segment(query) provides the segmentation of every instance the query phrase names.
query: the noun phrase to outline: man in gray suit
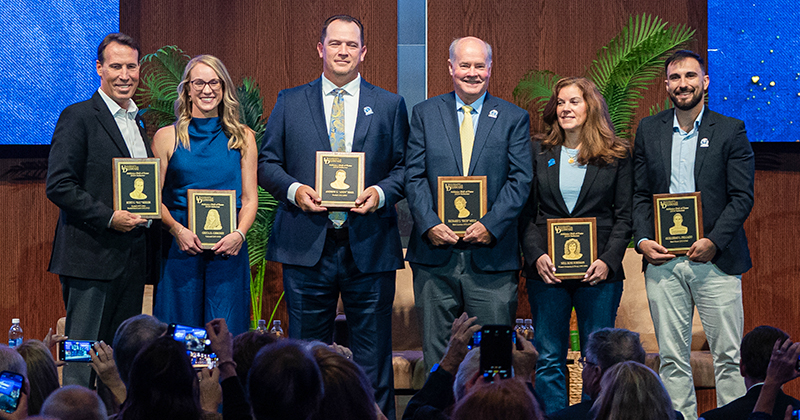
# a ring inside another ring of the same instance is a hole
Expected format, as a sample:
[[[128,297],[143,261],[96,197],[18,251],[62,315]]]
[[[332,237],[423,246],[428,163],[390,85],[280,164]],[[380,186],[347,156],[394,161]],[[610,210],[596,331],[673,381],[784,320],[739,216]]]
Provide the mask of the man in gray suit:
[[[660,376],[673,401],[673,406],[689,420],[697,419],[696,401],[689,360],[693,311],[696,304],[714,359],[717,402],[719,407],[743,395],[746,391],[739,370],[739,345],[743,332],[743,316],[741,275],[752,267],[743,224],[753,207],[754,156],[742,121],[720,115],[706,108],[703,99],[709,83],[701,57],[690,51],[678,51],[666,60],[666,89],[675,107],[644,119],[639,124],[634,145],[634,204],[633,219],[637,251],[644,255],[646,288],[661,359]],[[704,237],[693,243],[685,256],[677,256],[655,241],[653,194],[701,191]]]
[[[59,275],[67,313],[66,335],[73,339],[112,341],[117,327],[126,319],[141,312],[143,292],[147,274],[147,236],[158,233],[156,229],[143,229],[149,222],[140,216],[123,210],[114,210],[112,178],[113,157],[142,158],[152,157],[147,135],[132,99],[139,82],[139,46],[133,39],[121,33],[107,35],[98,48],[96,66],[101,86],[90,99],[67,107],[61,114],[54,131],[49,158],[46,191],[48,198],[61,209],[54,239],[49,271]],[[64,383],[90,387],[90,369],[85,364],[71,364],[64,370]]]

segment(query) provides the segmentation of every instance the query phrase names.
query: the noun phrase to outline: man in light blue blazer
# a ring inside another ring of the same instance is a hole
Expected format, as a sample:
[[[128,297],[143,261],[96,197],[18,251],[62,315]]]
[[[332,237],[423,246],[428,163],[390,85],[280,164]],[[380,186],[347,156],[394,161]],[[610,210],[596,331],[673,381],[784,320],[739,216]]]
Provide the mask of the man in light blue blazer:
[[[518,241],[518,217],[527,199],[532,179],[532,170],[528,113],[520,108],[487,93],[492,63],[491,45],[473,36],[454,40],[450,47],[449,65],[455,91],[434,97],[414,107],[406,157],[406,192],[414,223],[407,253],[414,275],[415,299],[423,317],[423,349],[426,362],[430,367],[442,358],[453,320],[465,311],[481,324],[511,324],[516,311],[518,271],[521,265]],[[467,228],[463,238],[459,238],[437,215],[437,181],[439,176],[487,176],[487,213]]]
[[[267,252],[267,259],[283,263],[283,278],[289,313],[289,337],[301,339],[315,339],[331,344],[337,301],[341,294],[349,329],[354,360],[364,368],[376,391],[376,400],[387,418],[394,418],[393,373],[391,359],[391,312],[395,289],[395,269],[404,268],[395,205],[403,196],[404,149],[408,133],[408,116],[403,98],[368,83],[361,78],[358,69],[366,53],[362,23],[350,16],[338,15],[325,20],[317,52],[323,60],[323,76],[313,82],[282,91],[269,118],[259,160],[258,183],[277,198],[280,202]],[[365,152],[364,192],[355,201],[355,207],[341,212],[321,206],[321,200],[314,187],[316,151]]]

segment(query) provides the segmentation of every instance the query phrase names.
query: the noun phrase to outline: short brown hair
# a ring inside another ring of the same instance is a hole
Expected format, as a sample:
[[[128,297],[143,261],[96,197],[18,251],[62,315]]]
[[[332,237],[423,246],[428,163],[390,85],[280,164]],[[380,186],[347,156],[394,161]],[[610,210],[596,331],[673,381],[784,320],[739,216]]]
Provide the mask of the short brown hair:
[[[364,47],[364,29],[363,25],[360,20],[354,17],[344,14],[339,15],[335,15],[330,17],[325,20],[322,27],[320,39],[320,43],[324,44],[327,32],[328,26],[333,22],[337,20],[341,20],[345,22],[350,22],[354,23],[359,27],[360,31],[360,36],[361,46]]]
[[[104,64],[104,51],[107,46],[113,42],[115,42],[129,47],[137,51],[137,59],[141,59],[141,53],[139,45],[133,38],[123,33],[109,33],[103,40],[97,48],[97,60],[100,64]]]

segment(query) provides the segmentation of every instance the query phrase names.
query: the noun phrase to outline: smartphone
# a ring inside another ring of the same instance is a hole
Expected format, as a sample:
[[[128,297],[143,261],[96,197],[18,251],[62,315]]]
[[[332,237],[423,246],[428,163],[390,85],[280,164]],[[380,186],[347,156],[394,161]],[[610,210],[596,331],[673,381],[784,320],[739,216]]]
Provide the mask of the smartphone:
[[[84,362],[86,363],[91,362],[91,352],[95,343],[93,340],[67,340],[58,343],[58,360],[68,362]]]
[[[192,352],[209,354],[211,353],[210,344],[210,340],[207,339],[207,333],[204,328],[187,326],[173,323],[168,326],[167,334],[172,337],[177,341],[184,343],[186,350]]]
[[[513,337],[514,333],[511,325],[486,325],[481,328],[480,348],[481,346],[480,363],[480,370],[485,380],[491,382],[496,374],[502,379],[509,378],[512,376],[512,352],[514,344]]]
[[[800,419],[800,410],[794,410],[792,413],[791,420],[796,420]],[[799,368],[798,370],[800,370]]]
[[[16,411],[18,407],[21,395],[21,390],[24,379],[22,375],[14,372],[4,371],[0,375],[0,409],[8,413],[12,413]]]

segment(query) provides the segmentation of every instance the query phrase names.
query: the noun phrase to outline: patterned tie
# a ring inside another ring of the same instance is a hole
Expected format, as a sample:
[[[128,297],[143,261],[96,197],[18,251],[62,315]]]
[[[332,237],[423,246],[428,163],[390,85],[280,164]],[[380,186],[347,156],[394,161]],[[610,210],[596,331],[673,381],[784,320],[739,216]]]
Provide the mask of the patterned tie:
[[[468,176],[472,151],[474,142],[474,132],[472,116],[471,115],[472,107],[465,104],[462,108],[464,114],[464,118],[460,127],[460,135],[463,169],[463,176]]]
[[[344,103],[343,99],[344,89],[340,88],[336,88],[332,92],[335,96],[332,106],[330,120],[330,138],[331,150],[335,152],[346,152],[345,138],[344,133]],[[347,218],[347,212],[339,211],[329,211],[329,217],[335,229],[341,229]]]

